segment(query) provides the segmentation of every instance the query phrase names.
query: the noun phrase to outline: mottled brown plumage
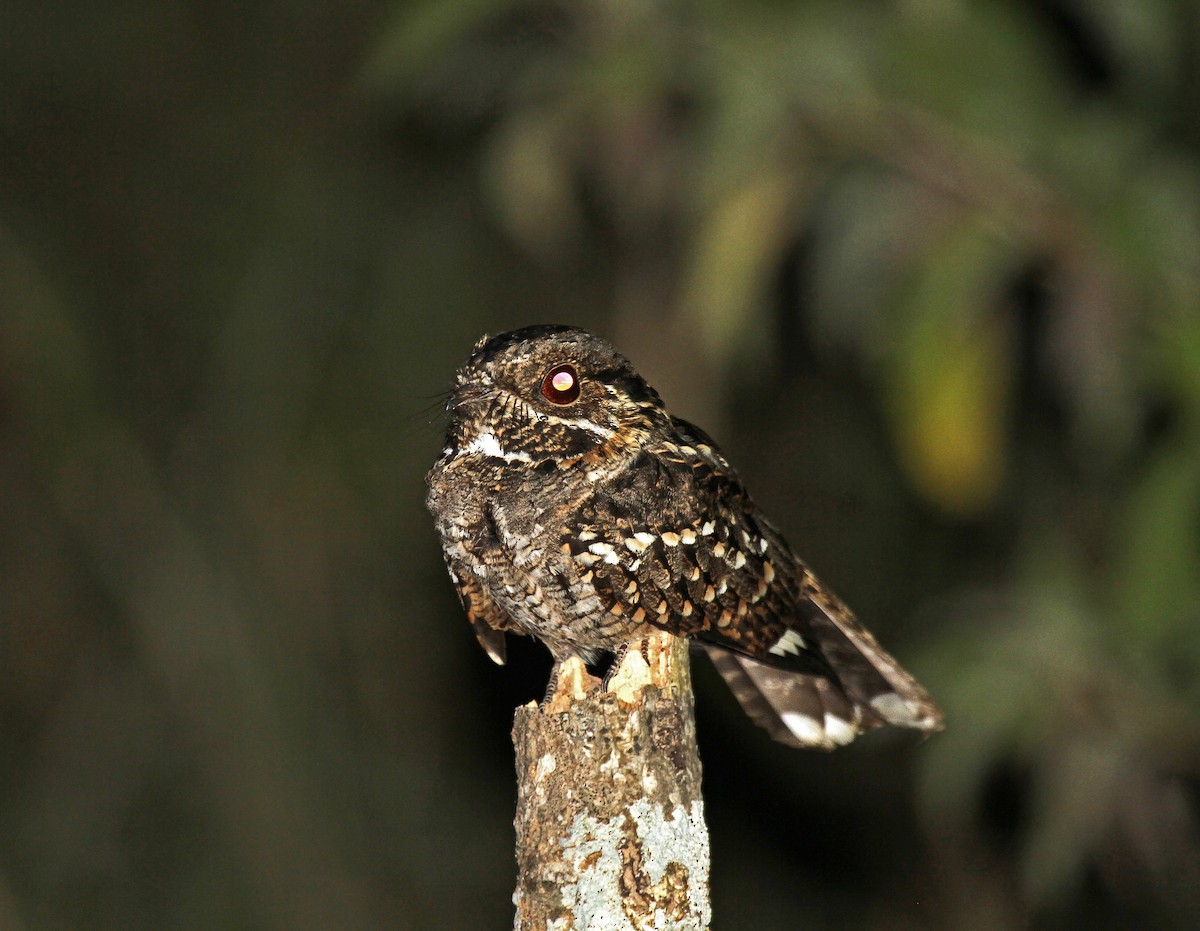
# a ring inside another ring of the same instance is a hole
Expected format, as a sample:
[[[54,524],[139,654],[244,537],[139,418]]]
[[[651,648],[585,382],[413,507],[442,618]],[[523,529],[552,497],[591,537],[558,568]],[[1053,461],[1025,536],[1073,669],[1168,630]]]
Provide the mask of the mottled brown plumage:
[[[481,340],[458,373],[447,408],[451,418],[445,448],[428,477],[428,502],[442,540],[446,562],[478,639],[496,663],[505,662],[504,631],[530,634],[544,642],[558,663],[573,655],[590,661],[605,651],[618,651],[657,627],[702,643],[750,716],[783,743],[831,748],[885,722],[930,731],[941,727],[941,713],[931,699],[792,552],[783,537],[757,510],[732,467],[703,430],[668,414],[657,394],[609,344],[580,329],[540,325]]]

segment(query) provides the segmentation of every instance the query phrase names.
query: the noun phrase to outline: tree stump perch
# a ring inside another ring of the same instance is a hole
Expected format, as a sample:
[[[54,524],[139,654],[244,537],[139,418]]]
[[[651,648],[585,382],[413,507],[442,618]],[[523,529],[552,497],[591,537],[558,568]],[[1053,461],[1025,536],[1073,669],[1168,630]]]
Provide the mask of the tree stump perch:
[[[663,633],[632,646],[606,688],[575,658],[562,664],[554,695],[543,707],[533,702],[517,710],[513,730],[518,786],[516,826],[518,880],[514,898],[516,931],[706,931],[709,926],[709,840],[705,823],[686,642]]]

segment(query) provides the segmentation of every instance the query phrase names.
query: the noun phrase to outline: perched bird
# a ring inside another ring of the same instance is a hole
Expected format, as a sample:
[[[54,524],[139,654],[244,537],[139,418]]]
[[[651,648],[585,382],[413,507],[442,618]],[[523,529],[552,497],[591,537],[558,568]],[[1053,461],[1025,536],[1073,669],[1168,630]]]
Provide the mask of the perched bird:
[[[656,392],[610,344],[581,329],[543,324],[480,340],[457,375],[446,407],[450,417],[445,446],[427,478],[427,504],[435,519],[449,572],[479,641],[495,662],[505,663],[505,631],[532,635],[548,646],[557,666],[573,655],[590,662],[660,629],[702,644],[750,717],[783,743],[831,749],[884,722],[930,732],[943,726],[941,712],[928,695],[793,552],[778,530],[759,512],[730,463],[703,430],[669,414]]]

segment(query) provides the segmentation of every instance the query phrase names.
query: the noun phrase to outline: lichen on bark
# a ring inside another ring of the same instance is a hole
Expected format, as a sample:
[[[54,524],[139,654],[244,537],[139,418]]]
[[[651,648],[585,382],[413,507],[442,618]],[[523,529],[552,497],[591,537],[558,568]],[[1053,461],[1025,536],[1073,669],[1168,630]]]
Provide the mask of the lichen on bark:
[[[661,634],[631,647],[605,689],[576,659],[563,664],[552,700],[540,707],[534,703],[518,709],[513,731],[518,776],[517,837],[518,883],[514,897],[516,931],[705,931],[711,921],[708,894],[709,844],[704,818],[686,642]]]

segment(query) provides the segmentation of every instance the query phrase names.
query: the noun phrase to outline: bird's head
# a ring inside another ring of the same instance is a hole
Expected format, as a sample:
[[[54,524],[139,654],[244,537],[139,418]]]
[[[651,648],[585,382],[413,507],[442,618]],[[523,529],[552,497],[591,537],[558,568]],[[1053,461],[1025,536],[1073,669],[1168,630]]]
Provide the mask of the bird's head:
[[[670,422],[658,395],[607,342],[579,328],[540,324],[479,340],[467,362],[458,370],[447,406],[450,419],[447,437],[448,450],[476,452],[513,461],[573,460],[601,447],[612,453],[637,450],[652,428]]]

